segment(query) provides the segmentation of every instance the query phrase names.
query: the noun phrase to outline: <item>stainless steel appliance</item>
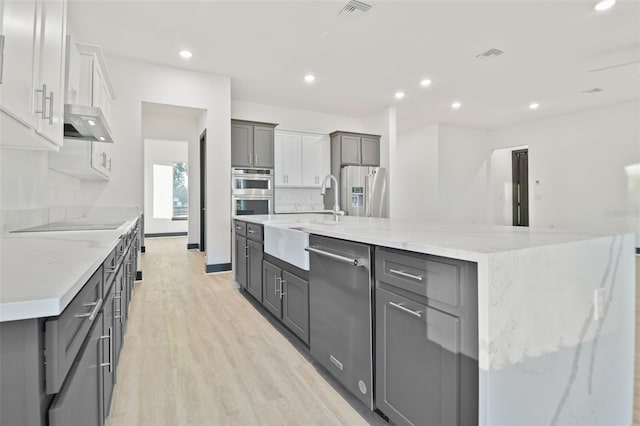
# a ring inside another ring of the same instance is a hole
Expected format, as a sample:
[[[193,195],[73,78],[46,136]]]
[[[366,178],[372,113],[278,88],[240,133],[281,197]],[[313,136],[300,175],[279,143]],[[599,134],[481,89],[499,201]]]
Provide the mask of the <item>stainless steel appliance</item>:
[[[344,387],[371,409],[373,409],[372,313],[371,249],[367,245],[313,235],[310,234],[308,251],[310,259],[309,286],[310,308],[310,348],[312,356],[342,383]]]
[[[378,167],[354,166],[345,166],[340,168],[340,204],[346,215],[355,216],[382,217],[384,213],[384,209],[386,194],[386,188],[385,169]]]
[[[269,214],[273,213],[273,169],[247,168],[232,168],[232,215],[250,215]]]

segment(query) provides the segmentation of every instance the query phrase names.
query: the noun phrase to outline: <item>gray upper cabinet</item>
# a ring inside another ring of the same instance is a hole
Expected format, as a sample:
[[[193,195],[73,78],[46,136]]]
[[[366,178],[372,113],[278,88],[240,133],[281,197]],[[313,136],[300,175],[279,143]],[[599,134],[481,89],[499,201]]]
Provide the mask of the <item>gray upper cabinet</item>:
[[[394,293],[378,288],[376,293],[376,405],[395,425],[458,425],[460,406],[460,373],[461,357],[459,343],[460,332],[459,319]]]
[[[349,165],[380,166],[380,136],[363,134],[351,133],[337,131],[331,134],[332,165],[332,169],[340,165]]]
[[[274,168],[274,130],[276,124],[247,122],[244,121],[232,120],[231,127],[231,162],[233,167],[249,167]]]
[[[303,341],[309,345],[309,283],[306,281],[286,271],[282,271],[283,293],[282,318],[285,325]]]
[[[380,138],[378,137],[362,136],[361,141],[361,164],[368,166],[380,166]]]
[[[263,245],[259,242],[247,240],[248,252],[248,260],[247,289],[258,301],[262,301],[262,289]]]

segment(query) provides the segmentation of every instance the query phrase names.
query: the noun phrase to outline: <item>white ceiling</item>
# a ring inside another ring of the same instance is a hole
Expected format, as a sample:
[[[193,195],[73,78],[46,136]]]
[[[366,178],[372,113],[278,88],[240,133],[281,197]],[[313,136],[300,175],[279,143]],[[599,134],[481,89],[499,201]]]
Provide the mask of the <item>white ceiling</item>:
[[[102,45],[106,53],[155,63],[231,76],[233,99],[361,117],[391,105],[398,107],[398,127],[401,131],[441,122],[484,128],[495,128],[555,115],[640,98],[640,1],[621,1],[610,11],[595,13],[593,0],[547,1],[536,0],[458,1],[371,1],[372,9],[360,18],[337,14],[346,2],[322,1],[90,1],[70,0],[68,21],[80,41]],[[498,48],[506,53],[488,61],[474,56],[490,48]],[[177,56],[180,49],[190,49],[194,55],[188,62]],[[432,88],[422,89],[418,82],[425,77],[433,80]],[[302,78],[309,72],[316,74],[316,82],[310,86]],[[451,101],[458,100],[464,105],[457,112],[450,109]],[[605,91],[590,95],[580,92],[598,86]],[[397,102],[393,95],[398,90],[406,91],[406,98]],[[636,63],[597,72],[591,70],[631,62]],[[542,105],[536,112],[528,109],[531,100]]]

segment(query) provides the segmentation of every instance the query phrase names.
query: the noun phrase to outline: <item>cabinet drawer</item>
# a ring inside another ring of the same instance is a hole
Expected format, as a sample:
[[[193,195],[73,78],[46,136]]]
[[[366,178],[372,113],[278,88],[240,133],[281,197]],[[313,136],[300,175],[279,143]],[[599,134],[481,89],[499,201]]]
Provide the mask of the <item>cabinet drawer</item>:
[[[101,266],[94,274],[60,315],[45,322],[46,376],[46,388],[47,394],[53,394],[58,392],[92,325],[96,320],[100,311],[102,303],[103,266]]]
[[[261,242],[263,241],[263,227],[260,225],[251,223],[247,223],[246,225],[247,229],[247,237],[250,239]]]
[[[247,236],[246,235],[246,230],[247,226],[246,222],[237,221],[236,219],[234,226],[234,229],[237,235]]]
[[[460,287],[460,268],[465,262],[433,256],[381,248],[376,249],[376,280],[398,287],[405,290],[455,307],[459,307]]]

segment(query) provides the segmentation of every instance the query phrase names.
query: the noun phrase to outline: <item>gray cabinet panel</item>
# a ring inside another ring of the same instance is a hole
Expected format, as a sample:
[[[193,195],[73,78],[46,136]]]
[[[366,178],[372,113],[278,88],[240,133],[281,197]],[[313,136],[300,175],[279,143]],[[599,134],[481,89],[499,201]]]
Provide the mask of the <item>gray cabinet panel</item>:
[[[247,224],[248,223],[236,220],[234,224],[235,232],[238,235],[246,236]]]
[[[247,252],[248,248],[247,243],[247,238],[237,235],[236,234],[235,241],[235,262],[236,280],[241,287],[247,288]]]
[[[80,354],[63,387],[54,400],[49,410],[49,420],[50,426],[101,426],[103,419],[101,409],[102,403],[100,387],[102,370],[100,366],[101,352],[102,315],[101,313],[94,323],[91,333],[82,349]]]
[[[383,289],[376,288],[376,406],[398,425],[459,425],[460,399],[460,374],[461,356],[459,343],[460,337],[460,319]]]
[[[253,143],[253,163],[255,167],[274,168],[274,129],[270,127],[254,126]]]
[[[46,390],[50,395],[58,392],[91,327],[96,319],[97,313],[103,302],[102,296],[103,278],[103,268],[100,267],[71,302],[59,316],[45,322],[45,344],[47,348],[46,373]]]
[[[263,287],[262,302],[265,307],[278,318],[281,318],[282,310],[281,287],[281,269],[264,260],[263,265]]]
[[[118,361],[123,341],[124,327],[124,317],[122,313],[124,306],[124,297],[122,293],[122,285],[124,277],[122,266],[116,274],[114,286],[114,336],[114,359],[116,363]]]
[[[247,289],[258,301],[262,301],[262,290],[263,247],[261,243],[249,240],[247,240],[248,250],[248,266]]]
[[[261,242],[263,241],[263,228],[262,226],[257,224],[247,223],[247,236],[248,238],[256,241]]]
[[[368,166],[380,166],[380,142],[379,138],[370,137],[366,136],[362,136],[361,141],[361,164]]]
[[[231,160],[232,166],[252,166],[253,162],[253,147],[254,143],[253,139],[254,135],[253,130],[253,126],[249,124],[233,123],[231,125],[231,150],[232,156]]]
[[[103,390],[102,394],[103,408],[103,419],[107,417],[110,407],[113,389],[115,382],[115,357],[114,338],[115,332],[114,325],[114,304],[115,286],[112,287],[105,299],[103,311],[103,335],[101,351],[101,355],[102,363],[108,363],[112,365],[102,367],[102,385]]]
[[[360,165],[360,160],[361,139],[359,136],[343,135],[341,137],[341,160],[342,164],[349,164]]]
[[[309,283],[306,281],[286,271],[282,271],[283,285],[283,292],[282,319],[285,325],[302,340],[309,345]]]

